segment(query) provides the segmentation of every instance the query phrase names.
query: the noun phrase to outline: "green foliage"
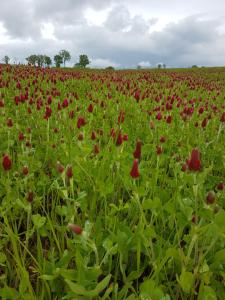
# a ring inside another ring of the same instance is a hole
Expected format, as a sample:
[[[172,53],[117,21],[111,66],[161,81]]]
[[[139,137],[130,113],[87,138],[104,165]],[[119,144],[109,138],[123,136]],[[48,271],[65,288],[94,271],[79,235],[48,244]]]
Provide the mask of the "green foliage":
[[[50,57],[46,55],[44,57],[44,61],[45,65],[49,67],[50,66],[52,65],[52,61]]]
[[[109,66],[105,68],[105,70],[110,71],[114,71],[116,69],[114,67],[110,66]]]
[[[68,50],[61,50],[59,53],[59,54],[62,58],[62,62],[64,65],[65,68],[65,64],[67,60],[68,62],[71,58],[71,56]]]
[[[3,62],[4,63],[8,65],[10,60],[10,57],[7,55],[6,54],[2,60]]]
[[[84,54],[83,54],[79,56],[79,63],[76,63],[75,66],[76,67],[86,68],[87,65],[91,63],[90,62],[88,56]]]
[[[28,56],[26,59],[28,63],[29,64],[33,66],[43,67],[44,65],[49,67],[52,63],[51,58],[49,56],[40,54],[36,55],[35,54]]]
[[[59,54],[57,54],[54,56],[54,60],[56,67],[61,67],[59,66],[63,63],[63,59],[61,55]]]

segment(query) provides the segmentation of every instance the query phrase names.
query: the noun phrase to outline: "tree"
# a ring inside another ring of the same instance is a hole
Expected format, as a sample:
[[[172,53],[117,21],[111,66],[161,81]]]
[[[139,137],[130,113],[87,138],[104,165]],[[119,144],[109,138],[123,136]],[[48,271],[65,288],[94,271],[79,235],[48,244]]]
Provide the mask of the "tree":
[[[9,64],[10,59],[8,55],[5,55],[3,59],[2,60],[5,64]]]
[[[105,68],[105,70],[112,71],[116,70],[115,69],[113,66],[109,66]]]
[[[161,66],[163,65],[159,64],[157,65],[158,69],[161,69],[163,67]]]
[[[49,67],[52,63],[52,61],[50,57],[45,55],[44,57],[44,61],[45,65]]]
[[[42,67],[45,61],[45,56],[41,54],[37,55],[37,63],[39,67]]]
[[[61,50],[59,53],[59,54],[62,58],[62,62],[63,62],[65,68],[65,62],[70,60],[71,59],[71,55],[70,55],[69,51],[65,50]]]
[[[38,61],[38,56],[34,54],[29,56],[26,58],[26,59],[28,63],[29,64],[33,66],[35,66]]]
[[[61,55],[57,54],[54,56],[54,59],[56,67],[61,67],[59,66],[63,63],[63,59]]]
[[[79,69],[81,68],[81,65],[79,63],[75,63],[74,68]]]
[[[166,64],[164,62],[163,67],[165,70],[166,68]]]
[[[80,55],[79,58],[79,66],[83,68],[85,68],[89,63],[90,65],[90,62],[87,55],[83,54],[84,55]]]

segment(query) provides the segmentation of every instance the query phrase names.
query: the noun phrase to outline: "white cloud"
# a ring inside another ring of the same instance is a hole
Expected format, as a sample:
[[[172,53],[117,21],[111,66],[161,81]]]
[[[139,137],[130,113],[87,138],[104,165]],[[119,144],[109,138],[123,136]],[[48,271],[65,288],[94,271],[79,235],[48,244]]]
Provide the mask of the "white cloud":
[[[41,27],[41,34],[42,38],[47,39],[56,40],[56,38],[54,34],[54,27],[52,23],[48,22],[47,23],[43,23]]]
[[[114,62],[109,59],[95,58],[97,59],[92,58],[93,59],[90,59],[91,62],[90,66],[93,67],[100,68],[104,68],[110,66],[114,67],[115,68],[116,68],[120,67],[120,64]]]
[[[138,63],[139,66],[144,68],[148,68],[151,67],[151,63],[148,61],[142,61]]]

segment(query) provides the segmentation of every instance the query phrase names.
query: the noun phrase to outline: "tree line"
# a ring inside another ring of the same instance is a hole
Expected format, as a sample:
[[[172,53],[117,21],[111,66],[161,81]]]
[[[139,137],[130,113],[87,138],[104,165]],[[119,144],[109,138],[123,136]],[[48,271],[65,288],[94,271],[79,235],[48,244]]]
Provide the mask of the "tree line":
[[[41,67],[50,67],[52,64],[52,60],[50,56],[43,54],[32,54],[27,57],[26,60],[29,65]],[[71,55],[69,51],[67,50],[60,50],[58,54],[54,55],[53,59],[54,61],[55,66],[59,68],[63,64],[64,68],[66,66],[66,62],[71,60]],[[84,68],[88,65],[90,64],[90,60],[86,54],[81,54],[79,57],[79,62],[78,62],[73,66],[79,68]],[[9,64],[10,60],[9,56],[7,55],[6,54],[2,60],[5,64]]]

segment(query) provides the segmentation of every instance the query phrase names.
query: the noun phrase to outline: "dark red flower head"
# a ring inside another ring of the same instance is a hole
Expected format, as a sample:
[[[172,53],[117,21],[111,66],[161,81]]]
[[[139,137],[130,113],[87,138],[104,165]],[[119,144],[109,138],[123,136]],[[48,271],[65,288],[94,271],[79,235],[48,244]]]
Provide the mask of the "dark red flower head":
[[[85,125],[86,123],[84,118],[83,117],[79,117],[77,121],[77,126],[78,130],[80,127]]]
[[[84,136],[82,132],[78,134],[78,140],[81,141],[84,139]]]
[[[187,159],[187,163],[189,170],[194,171],[200,171],[201,169],[200,153],[198,149],[196,148],[192,150],[191,157],[188,161]]]
[[[216,199],[216,195],[215,195],[214,191],[209,191],[207,195],[206,196],[206,203],[209,204],[213,204],[214,203]]]
[[[5,171],[7,171],[11,169],[12,163],[11,159],[10,159],[9,155],[5,154],[2,159],[2,165]]]
[[[136,148],[134,152],[133,153],[134,158],[139,159],[141,158],[141,152],[142,142],[139,140],[137,140],[136,144]]]
[[[68,166],[66,172],[67,179],[68,178],[72,178],[73,177],[73,173],[72,166]]]
[[[118,124],[123,123],[125,118],[125,113],[126,112],[120,111],[118,118]]]
[[[168,124],[171,124],[172,120],[172,116],[168,115],[170,116],[167,116],[166,121]]]
[[[58,161],[57,160],[56,169],[58,173],[63,173],[64,169],[64,166]]]
[[[94,140],[96,139],[96,132],[94,131],[92,131],[91,135],[91,139]]]
[[[64,99],[62,105],[63,109],[64,108],[68,107],[69,103],[68,99]]]
[[[223,190],[224,188],[224,183],[223,182],[219,182],[217,185],[217,189],[219,190]]]
[[[52,110],[50,106],[46,106],[45,111],[44,119],[46,119],[46,120],[51,117],[52,111]]]
[[[166,139],[165,136],[161,136],[160,138],[160,142],[163,143],[167,140]]]
[[[26,196],[27,200],[29,203],[33,202],[34,196],[34,195],[33,191],[28,191],[30,192],[27,192]]]
[[[123,137],[123,141],[128,141],[128,134],[124,134]]]
[[[99,145],[95,144],[94,147],[93,151],[95,155],[96,154],[97,155],[100,151]]]
[[[23,141],[25,137],[23,133],[21,131],[18,135],[18,139],[19,141]]]
[[[156,151],[157,155],[158,155],[162,154],[163,150],[163,148],[161,146],[157,145],[156,147]]]
[[[88,112],[92,113],[94,108],[92,103],[90,104],[89,105],[87,111],[88,109]]]
[[[225,113],[224,111],[220,119],[221,122],[225,122]]]
[[[204,128],[206,127],[208,123],[208,119],[206,118],[204,118],[201,125],[203,129]]]
[[[161,120],[162,119],[162,115],[161,112],[158,112],[156,116],[156,117],[157,120]]]
[[[133,161],[133,165],[132,168],[130,172],[131,177],[134,178],[134,179],[139,177],[140,175],[138,168],[138,159],[136,159]]]
[[[78,226],[80,225],[72,224],[68,224],[68,228],[76,234],[79,235],[81,235],[83,231],[82,227]]]
[[[6,123],[7,123],[8,128],[9,127],[12,127],[13,126],[13,122],[11,118],[8,118]]]
[[[22,171],[22,172],[24,176],[28,175],[29,171],[28,166],[23,166]]]
[[[123,143],[123,137],[120,131],[119,133],[116,141],[116,145],[119,146]]]

